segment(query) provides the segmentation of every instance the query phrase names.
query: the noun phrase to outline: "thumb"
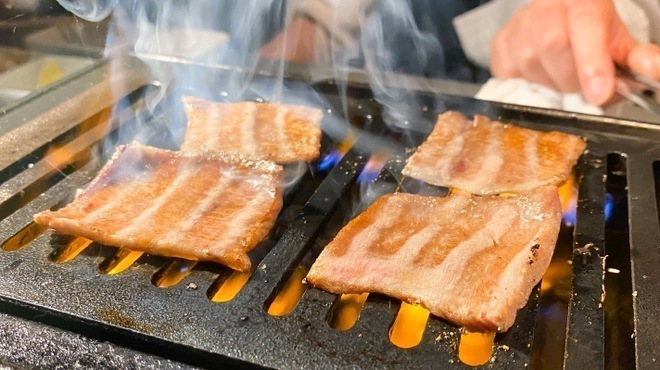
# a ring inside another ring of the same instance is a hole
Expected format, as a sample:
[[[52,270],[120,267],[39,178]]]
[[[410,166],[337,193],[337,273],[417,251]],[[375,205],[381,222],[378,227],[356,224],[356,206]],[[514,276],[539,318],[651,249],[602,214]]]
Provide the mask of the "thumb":
[[[646,76],[652,79],[660,81],[660,46],[653,44],[641,44],[632,49],[627,58],[627,64],[632,71]]]

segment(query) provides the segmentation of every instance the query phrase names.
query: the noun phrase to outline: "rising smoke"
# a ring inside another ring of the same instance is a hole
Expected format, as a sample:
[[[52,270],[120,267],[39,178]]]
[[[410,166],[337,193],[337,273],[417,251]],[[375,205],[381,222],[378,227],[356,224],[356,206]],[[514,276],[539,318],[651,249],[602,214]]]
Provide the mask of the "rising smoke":
[[[300,104],[322,108],[327,111],[330,104],[307,83],[287,79],[285,63],[281,61],[265,62],[259,58],[259,50],[291,21],[293,15],[287,10],[287,0],[191,0],[59,0],[63,6],[85,20],[97,22],[108,18],[110,23],[105,56],[110,62],[111,74],[124,68],[123,58],[127,55],[136,57],[148,66],[153,85],[145,96],[148,109],[155,115],[162,118],[175,142],[180,142],[186,129],[179,97],[190,95],[218,101],[252,100]],[[327,16],[330,22],[346,22],[349,16],[357,22],[352,30],[353,42],[334,42],[331,31],[325,64],[305,69],[312,81],[331,79],[337,82],[342,111],[346,112],[349,105],[346,82],[352,74],[359,74],[369,84],[375,98],[384,110],[382,116],[388,126],[405,129],[427,130],[435,123],[424,114],[423,103],[407,90],[423,88],[433,90],[421,80],[399,72],[412,73],[426,76],[443,75],[447,69],[441,41],[436,33],[420,29],[420,11],[415,12],[409,0],[361,1],[362,7],[353,7],[358,14],[343,14],[342,2],[351,0],[320,0],[335,5],[335,11]],[[349,118],[333,114],[324,123],[325,134],[339,143],[349,129]],[[145,122],[142,129],[128,133],[132,137],[121,137],[118,142],[147,141],[153,127]],[[375,135],[371,140],[365,140],[371,152],[379,148],[396,146],[401,144]],[[296,181],[306,169],[302,167],[289,179]],[[158,111],[162,105],[173,105],[164,110]],[[219,71],[209,75],[209,70]],[[264,72],[270,76],[263,79]],[[427,13],[426,18],[435,16]],[[168,104],[162,104],[169,97]]]

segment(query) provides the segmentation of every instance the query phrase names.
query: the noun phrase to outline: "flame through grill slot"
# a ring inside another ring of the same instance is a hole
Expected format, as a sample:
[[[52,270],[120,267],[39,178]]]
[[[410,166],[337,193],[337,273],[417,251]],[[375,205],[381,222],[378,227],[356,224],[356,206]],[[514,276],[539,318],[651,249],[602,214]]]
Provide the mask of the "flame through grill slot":
[[[82,237],[75,237],[68,243],[67,243],[65,247],[58,250],[53,253],[53,261],[60,263],[69,261],[73,259],[91,244],[93,241]]]
[[[120,248],[110,257],[101,263],[99,267],[100,272],[104,274],[111,274],[109,275],[120,273],[127,269],[141,257],[143,253],[139,251],[133,251],[124,248]]]
[[[62,206],[95,176],[112,147],[131,138],[137,121],[151,126],[152,135],[142,138],[146,144],[175,149],[178,143],[169,131],[180,123],[165,120],[177,105],[177,95],[166,93],[156,112],[145,111],[145,88],[136,90],[113,108],[103,110],[45,143],[35,143],[33,152],[0,169],[0,267],[0,301],[2,311],[204,367],[221,361],[236,365],[254,364],[273,367],[326,366],[453,368],[460,361],[477,364],[489,359],[493,368],[525,367],[604,367],[617,363],[649,369],[660,359],[658,348],[657,296],[660,235],[657,198],[660,151],[652,143],[660,138],[659,128],[642,124],[502,105],[449,96],[430,96],[418,91],[421,121],[413,129],[394,123],[365,87],[348,85],[344,101],[335,83],[319,82],[313,87],[326,101],[334,117],[347,119],[353,128],[323,141],[323,156],[285,196],[284,208],[271,235],[249,254],[254,268],[245,274],[209,263],[156,257],[125,249],[102,246],[84,238],[57,236],[32,222],[33,213]],[[492,337],[464,332],[420,307],[375,294],[331,294],[303,285],[303,278],[316,257],[343,225],[382,195],[396,191],[445,197],[449,192],[400,175],[409,151],[422,141],[434,121],[434,113],[456,108],[466,113],[478,112],[542,130],[561,130],[586,137],[590,143],[571,180],[561,190],[564,218],[552,264],[509,331]],[[386,151],[373,144],[374,138],[394,145]],[[203,71],[217,75],[225,72],[202,66]],[[87,302],[85,308],[73,302]]]

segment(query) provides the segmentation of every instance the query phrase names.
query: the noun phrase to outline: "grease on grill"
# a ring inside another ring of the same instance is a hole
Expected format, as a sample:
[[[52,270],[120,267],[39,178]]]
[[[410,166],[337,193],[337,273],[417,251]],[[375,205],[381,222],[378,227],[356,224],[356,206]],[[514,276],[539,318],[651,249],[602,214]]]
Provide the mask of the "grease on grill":
[[[149,333],[155,332],[155,327],[135,320],[125,315],[118,311],[113,309],[106,308],[104,309],[99,309],[98,312],[99,316],[104,320],[112,324],[133,329],[144,332]]]

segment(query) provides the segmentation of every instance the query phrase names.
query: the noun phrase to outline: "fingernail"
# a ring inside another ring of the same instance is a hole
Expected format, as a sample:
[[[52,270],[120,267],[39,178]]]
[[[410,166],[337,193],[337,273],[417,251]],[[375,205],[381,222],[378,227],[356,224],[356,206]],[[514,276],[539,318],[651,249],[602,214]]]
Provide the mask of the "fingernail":
[[[589,79],[586,86],[584,91],[586,99],[591,103],[597,105],[601,105],[606,102],[609,97],[611,88],[611,79],[601,76],[596,76]]]

